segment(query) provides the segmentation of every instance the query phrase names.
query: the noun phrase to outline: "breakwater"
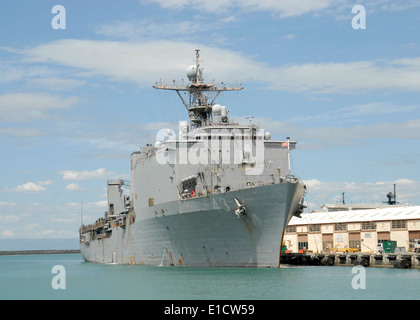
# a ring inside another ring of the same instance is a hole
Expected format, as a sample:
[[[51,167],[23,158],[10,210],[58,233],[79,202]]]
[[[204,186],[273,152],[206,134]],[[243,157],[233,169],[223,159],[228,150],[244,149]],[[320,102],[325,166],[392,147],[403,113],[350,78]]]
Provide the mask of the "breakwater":
[[[80,253],[80,249],[72,249],[68,250],[22,250],[4,251],[0,251],[0,255],[26,255],[45,254],[69,254]]]

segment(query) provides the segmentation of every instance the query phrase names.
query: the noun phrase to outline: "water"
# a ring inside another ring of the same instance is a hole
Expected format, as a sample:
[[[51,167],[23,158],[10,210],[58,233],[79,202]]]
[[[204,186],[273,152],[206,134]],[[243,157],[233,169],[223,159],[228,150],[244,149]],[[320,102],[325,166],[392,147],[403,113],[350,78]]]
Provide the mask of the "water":
[[[186,300],[193,299],[204,300],[208,299],[223,300],[262,300],[285,299],[289,300],[314,299],[320,300],[361,299],[420,299],[420,269],[411,269],[365,268],[366,274],[365,283],[366,289],[353,289],[352,280],[358,274],[352,273],[352,267],[335,267],[319,266],[301,267],[283,266],[279,269],[217,268],[193,267],[166,267],[111,265],[104,265],[84,262],[79,254],[40,255],[0,256],[0,299],[113,299]],[[63,265],[65,272],[65,289],[53,289],[52,282],[57,283],[55,276],[63,276],[63,273],[51,273],[54,265]]]

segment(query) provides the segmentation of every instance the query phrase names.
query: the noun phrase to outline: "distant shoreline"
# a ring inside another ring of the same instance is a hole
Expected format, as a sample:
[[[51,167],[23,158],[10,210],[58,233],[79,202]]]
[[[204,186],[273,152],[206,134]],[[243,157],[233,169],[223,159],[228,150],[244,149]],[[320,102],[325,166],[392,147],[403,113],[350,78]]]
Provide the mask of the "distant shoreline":
[[[0,251],[0,255],[27,255],[46,254],[71,254],[80,253],[80,249],[72,249],[68,250],[22,250],[4,251]]]

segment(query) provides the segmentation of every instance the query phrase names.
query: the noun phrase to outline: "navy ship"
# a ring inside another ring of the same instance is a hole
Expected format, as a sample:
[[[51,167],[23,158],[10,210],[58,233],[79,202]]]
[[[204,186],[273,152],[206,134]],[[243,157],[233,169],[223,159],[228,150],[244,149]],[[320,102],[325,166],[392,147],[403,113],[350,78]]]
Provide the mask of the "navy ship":
[[[299,216],[303,210],[304,182],[290,174],[290,151],[296,148],[297,141],[288,138],[284,140],[272,140],[270,134],[251,122],[242,125],[231,120],[226,106],[217,104],[216,100],[222,92],[243,90],[240,85],[231,86],[205,82],[203,78],[203,69],[200,65],[200,50],[196,49],[195,64],[187,68],[188,83],[184,84],[158,82],[153,87],[160,90],[171,90],[177,93],[189,116],[189,121],[180,121],[178,134],[170,129],[159,130],[156,142],[142,147],[131,154],[131,181],[108,180],[108,207],[105,215],[92,224],[80,226],[80,250],[85,261],[109,264],[133,264],[171,266],[268,267],[280,267],[280,262],[283,233],[292,216]]]

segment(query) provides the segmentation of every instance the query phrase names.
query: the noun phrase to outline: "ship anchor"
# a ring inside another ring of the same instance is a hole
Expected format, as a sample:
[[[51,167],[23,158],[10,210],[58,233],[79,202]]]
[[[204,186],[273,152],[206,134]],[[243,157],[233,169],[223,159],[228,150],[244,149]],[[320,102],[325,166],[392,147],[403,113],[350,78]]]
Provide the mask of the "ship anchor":
[[[233,199],[235,202],[237,206],[237,208],[233,210],[237,216],[238,219],[244,216],[245,216],[246,212],[246,208],[245,204],[238,199],[234,197]]]

